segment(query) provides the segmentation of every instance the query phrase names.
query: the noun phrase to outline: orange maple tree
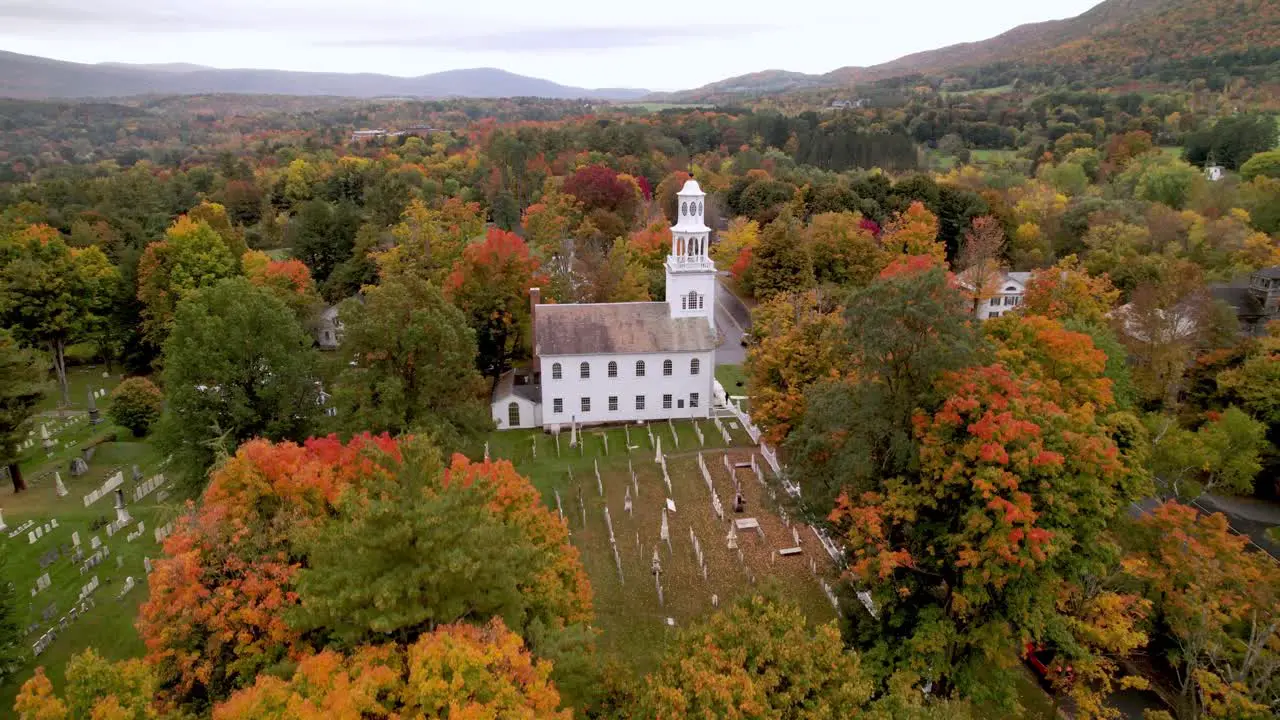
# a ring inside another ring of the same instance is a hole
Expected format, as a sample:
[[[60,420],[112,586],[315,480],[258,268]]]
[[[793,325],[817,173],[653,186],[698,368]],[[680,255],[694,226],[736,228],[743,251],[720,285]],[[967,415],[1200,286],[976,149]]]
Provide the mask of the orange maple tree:
[[[466,625],[446,625],[408,645],[364,646],[348,657],[330,650],[302,657],[289,681],[265,675],[214,709],[214,720],[249,718],[288,720],[319,718],[354,720],[371,717],[417,717],[470,719],[495,718],[571,718],[571,711],[559,710],[560,696],[550,680],[550,663],[535,660],[523,646],[520,638],[496,620],[484,628]]]

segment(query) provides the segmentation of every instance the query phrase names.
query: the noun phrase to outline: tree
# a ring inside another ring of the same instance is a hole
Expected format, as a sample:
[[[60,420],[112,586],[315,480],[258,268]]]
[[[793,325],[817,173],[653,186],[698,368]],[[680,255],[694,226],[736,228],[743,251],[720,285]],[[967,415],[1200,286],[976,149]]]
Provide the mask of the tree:
[[[376,458],[384,472],[369,474],[356,489],[339,498],[333,518],[298,535],[298,551],[308,562],[296,579],[300,605],[290,622],[305,631],[322,633],[348,647],[389,638],[404,643],[440,625],[462,622],[482,623],[496,616],[526,639],[533,624],[557,630],[592,619],[591,592],[576,550],[569,544],[566,525],[543,505],[537,491],[505,461],[473,464],[458,454],[446,470],[436,449],[422,442],[399,442],[399,457]]]
[[[938,400],[935,382],[943,373],[971,365],[980,346],[965,299],[939,268],[882,278],[844,298],[844,336],[835,354],[842,358],[842,377],[813,384],[804,400],[805,412],[787,443],[792,469],[810,505],[825,513],[845,486],[864,487],[875,479],[892,477],[908,470],[916,463],[916,450],[912,440],[915,410],[932,408]]]
[[[981,303],[991,298],[999,290],[995,286],[1003,278],[1003,252],[1005,244],[1004,231],[996,217],[984,216],[975,219],[963,238],[957,258],[957,267],[964,278],[964,282],[972,300],[972,307],[975,313]]]
[[[873,686],[856,655],[845,653],[838,629],[832,623],[809,629],[799,609],[792,605],[779,605],[756,595],[684,631],[657,671],[650,675],[640,705],[640,718],[715,718],[812,720],[856,717],[872,697]]]
[[[1210,126],[1187,136],[1184,146],[1184,156],[1190,164],[1202,166],[1212,161],[1231,169],[1238,169],[1249,159],[1260,152],[1271,150],[1276,146],[1276,128],[1274,116],[1264,113],[1243,113],[1219,119]]]
[[[114,662],[106,660],[91,648],[71,658],[66,667],[66,687],[62,698],[53,694],[52,686],[41,668],[21,688],[14,708],[20,720],[72,720],[80,718],[93,718],[97,720],[156,720],[161,716],[154,705],[156,681],[150,669],[143,661],[136,659]]]
[[[806,231],[806,240],[812,259],[816,281],[821,284],[826,283],[843,286],[864,286],[873,280],[889,260],[859,214],[850,212],[830,212],[812,216]]]
[[[755,341],[748,351],[745,369],[752,395],[750,410],[753,420],[764,430],[771,443],[782,442],[789,434],[793,425],[804,416],[805,393],[815,383],[841,374],[843,322],[842,309],[830,295],[814,290],[805,292],[781,293],[754,308],[752,320],[752,336]]]
[[[1062,321],[1074,321],[1091,324],[1103,325],[1113,309],[1120,294],[1111,284],[1106,275],[1092,276],[1082,266],[1076,256],[1068,256],[1059,261],[1054,267],[1035,271],[1028,283],[1022,306],[1022,314],[1036,314]]]
[[[158,562],[150,578],[151,595],[138,624],[168,703],[193,705],[220,700],[287,658],[305,656],[327,640],[348,647],[391,639],[407,643],[445,623],[462,620],[483,623],[500,614],[527,631],[534,623],[561,630],[591,618],[590,586],[563,523],[542,505],[538,492],[507,463],[470,463],[459,456],[446,470],[437,451],[426,441],[361,435],[344,444],[335,437],[308,440],[304,445],[251,440],[216,471],[198,507],[166,541],[166,558]],[[490,558],[501,559],[510,576],[485,566]],[[461,537],[495,543],[456,541]]]
[[[1238,408],[1232,406],[1221,413],[1215,413],[1195,432],[1180,427],[1177,419],[1167,415],[1152,415],[1146,420],[1151,441],[1152,475],[1161,497],[1191,503],[1203,493],[1219,491],[1245,495],[1252,493],[1254,478],[1262,468],[1260,456],[1267,447],[1266,426]]]
[[[166,231],[165,240],[148,245],[139,262],[137,299],[141,302],[144,331],[149,341],[162,346],[172,327],[175,308],[185,298],[197,290],[210,286],[237,273],[237,259],[217,232],[205,222],[182,216]]]
[[[781,292],[802,291],[814,285],[814,269],[809,251],[805,244],[803,224],[788,211],[785,211],[765,228],[760,241],[753,251],[750,288],[756,298],[766,300]]]
[[[25,664],[24,633],[20,624],[20,608],[17,602],[15,587],[10,581],[0,582],[0,681],[10,682],[15,672]],[[10,577],[5,571],[9,560],[10,548],[0,549],[0,577]]]
[[[245,242],[243,231],[233,226],[225,206],[207,201],[203,201],[188,211],[187,217],[194,222],[204,222],[220,236],[235,259],[239,259],[248,249]]]
[[[430,209],[423,201],[413,200],[402,216],[401,222],[392,228],[391,233],[396,245],[378,256],[379,273],[384,279],[404,275],[413,275],[439,284],[461,257],[468,244],[484,231],[484,220],[477,203],[464,203],[456,199],[449,199],[440,210]]]
[[[0,461],[7,469],[16,493],[24,491],[26,487],[18,460],[17,444],[24,439],[27,423],[46,391],[46,367],[36,352],[21,348],[9,331],[0,329]]]
[[[108,414],[114,423],[130,430],[136,438],[145,436],[153,424],[160,416],[163,408],[164,398],[162,392],[148,378],[134,377],[121,382],[111,393]]]
[[[348,657],[329,650],[302,658],[289,681],[266,675],[213,710],[214,720],[233,720],[252,717],[267,720],[302,720],[306,718],[417,717],[482,718],[543,718],[568,720],[571,711],[559,711],[560,697],[550,679],[550,664],[536,660],[522,647],[520,639],[496,620],[482,628],[466,625],[444,626],[406,646],[388,645],[363,647]]]
[[[288,233],[293,256],[301,260],[309,267],[316,282],[323,283],[336,268],[351,256],[360,222],[360,212],[351,202],[342,202],[335,205],[318,198],[302,202],[289,222]]]
[[[261,251],[248,251],[242,256],[241,263],[245,277],[254,285],[268,289],[289,307],[303,326],[309,326],[322,305],[309,269],[303,262],[295,259],[277,261]]]
[[[740,281],[751,260],[751,256],[755,248],[759,244],[760,226],[756,221],[743,218],[734,218],[730,223],[728,229],[718,235],[717,240],[711,247],[710,255],[719,270],[732,272]]]
[[[220,449],[227,450],[250,437],[303,438],[317,407],[312,340],[302,329],[291,311],[272,292],[235,277],[193,294],[178,305],[172,331],[165,345],[163,377],[169,404],[160,424],[159,443],[197,482],[213,463]]]
[[[528,294],[530,288],[541,284],[542,276],[538,273],[539,262],[529,254],[528,244],[512,233],[492,228],[483,242],[468,246],[448,277],[444,286],[446,297],[463,311],[476,335],[478,350],[477,363],[482,373],[495,383],[511,366],[511,362],[523,352],[523,340],[530,317]]]
[[[905,669],[934,678],[935,693],[954,690],[977,701],[1012,702],[1010,669],[990,662],[1008,651],[1010,638],[1022,643],[1074,638],[1080,628],[1055,600],[1061,585],[1107,575],[1117,553],[1105,536],[1106,527],[1141,493],[1141,476],[1117,445],[1102,415],[1111,409],[1107,400],[1080,402],[1046,378],[1095,376],[1101,372],[1101,354],[1086,352],[1062,355],[1043,333],[1014,333],[1012,345],[1024,348],[1013,368],[1002,362],[941,374],[936,385],[943,399],[934,412],[917,412],[913,425],[919,465],[873,484],[848,487],[832,517],[844,528],[854,577],[869,588],[879,610],[875,619],[858,611],[859,640],[895,669]],[[1090,646],[1078,639],[1063,645],[1074,656],[1091,660]]]
[[[294,534],[328,514],[341,492],[379,469],[361,459],[365,452],[390,451],[396,447],[391,439],[361,436],[344,445],[334,437],[310,440],[304,445],[253,440],[240,447],[236,454],[215,470],[199,504],[188,518],[182,519],[165,543],[165,557],[156,562],[149,578],[149,598],[139,611],[138,630],[147,647],[147,663],[154,668],[165,704],[201,706],[224,698],[285,658],[309,651],[299,632],[286,621],[284,611],[299,603],[295,586],[298,563],[291,560]]]
[[[591,165],[577,170],[564,181],[563,191],[581,203],[587,212],[598,209],[607,211],[616,215],[628,223],[636,216],[642,199],[639,189],[635,183],[610,168],[600,165]]]
[[[1182,380],[1194,351],[1211,337],[1213,330],[1213,302],[1201,285],[1197,272],[1186,272],[1163,283],[1143,284],[1133,292],[1130,303],[1116,311],[1112,319],[1118,335],[1135,361],[1134,378],[1141,397],[1152,405],[1162,404],[1173,407],[1182,389]]]
[[[535,253],[546,262],[553,256],[564,253],[564,242],[569,238],[570,229],[578,226],[581,222],[581,209],[573,197],[562,193],[553,192],[545,194],[540,202],[529,206],[523,211],[522,224],[526,240]]]
[[[403,276],[366,289],[363,299],[348,299],[339,310],[344,329],[342,348],[343,368],[334,388],[339,421],[349,432],[365,431],[399,433],[422,430],[451,445],[490,426],[483,378],[476,370],[476,335],[461,312],[446,301],[438,288],[413,276]]]
[[[881,244],[887,251],[895,254],[913,256],[927,256],[933,259],[940,265],[945,264],[946,246],[938,241],[939,226],[937,217],[927,209],[921,201],[914,201],[908,208],[885,227],[881,237]]]
[[[1157,202],[1179,210],[1185,206],[1197,184],[1205,182],[1200,171],[1183,161],[1171,159],[1163,155],[1154,153],[1135,160],[1117,180],[1119,183],[1133,187],[1134,197],[1151,202]]]
[[[103,320],[106,302],[119,275],[97,247],[69,248],[57,232],[47,226],[32,226],[7,238],[0,238],[0,325],[10,328],[16,337],[26,345],[44,347],[49,353],[61,391],[63,405],[70,403],[66,372],[66,350],[69,345],[90,335]]]
[[[1260,176],[1275,179],[1280,179],[1280,150],[1267,150],[1254,155],[1240,167],[1240,174],[1247,183]]]
[[[579,295],[580,301],[604,303],[613,302],[649,302],[649,269],[644,266],[638,252],[633,252],[629,243],[624,238],[617,238],[606,254],[589,247],[583,250],[578,257],[576,274],[585,281],[585,286]]]
[[[1202,515],[1192,508],[1168,501],[1137,521],[1138,536],[1131,539],[1137,549],[1124,559],[1127,572],[1142,582],[1172,645],[1166,657],[1175,670],[1184,717],[1270,718],[1280,698],[1280,569],[1269,556],[1246,550],[1247,538],[1232,532],[1223,514]]]

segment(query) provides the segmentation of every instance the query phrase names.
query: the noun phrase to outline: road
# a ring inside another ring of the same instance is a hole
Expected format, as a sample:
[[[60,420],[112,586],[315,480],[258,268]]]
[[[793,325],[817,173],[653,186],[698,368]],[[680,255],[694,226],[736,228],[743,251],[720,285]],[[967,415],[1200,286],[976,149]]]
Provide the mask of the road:
[[[745,360],[746,353],[741,341],[745,333],[751,326],[750,311],[721,280],[716,295],[716,326],[722,337],[722,341],[716,352],[716,365],[741,365]]]

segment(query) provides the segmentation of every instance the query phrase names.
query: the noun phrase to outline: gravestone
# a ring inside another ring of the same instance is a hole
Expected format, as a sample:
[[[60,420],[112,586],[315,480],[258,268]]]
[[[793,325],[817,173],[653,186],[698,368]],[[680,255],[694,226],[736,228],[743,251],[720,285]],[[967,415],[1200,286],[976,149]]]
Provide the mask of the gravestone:
[[[96,536],[91,536],[90,543],[90,550],[96,550],[102,545],[101,541],[99,537],[95,535]]]
[[[152,560],[148,557],[144,556],[144,566],[145,572],[149,575],[152,571]]]
[[[115,489],[115,507],[117,518],[116,522],[119,526],[123,526],[132,520],[125,505],[123,491],[122,489]]]
[[[72,538],[72,542],[74,546],[78,547],[81,543],[78,531],[73,531]]]
[[[101,424],[102,420],[99,416],[99,411],[96,405],[95,393],[91,390],[88,397],[88,402],[87,406],[90,423],[93,425]]]
[[[135,483],[141,480],[143,476],[138,465],[134,464],[131,469],[132,471],[132,478]]]
[[[88,471],[88,465],[85,459],[81,457],[75,457],[70,462],[70,472],[73,477],[77,477],[86,474]]]
[[[0,509],[0,533],[8,529],[7,524],[3,521],[2,509]]]
[[[55,471],[55,485],[58,498],[59,497],[63,497],[67,495],[68,491],[58,471]]]

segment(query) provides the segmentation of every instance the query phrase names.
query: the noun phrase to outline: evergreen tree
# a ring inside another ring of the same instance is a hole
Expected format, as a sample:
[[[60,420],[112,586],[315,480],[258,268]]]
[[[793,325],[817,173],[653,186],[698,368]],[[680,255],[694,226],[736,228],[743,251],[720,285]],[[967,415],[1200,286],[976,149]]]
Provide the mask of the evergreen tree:
[[[0,329],[0,462],[7,467],[16,493],[27,489],[17,460],[16,444],[23,438],[25,426],[45,391],[45,368],[38,355],[33,351],[21,348],[10,332]]]

